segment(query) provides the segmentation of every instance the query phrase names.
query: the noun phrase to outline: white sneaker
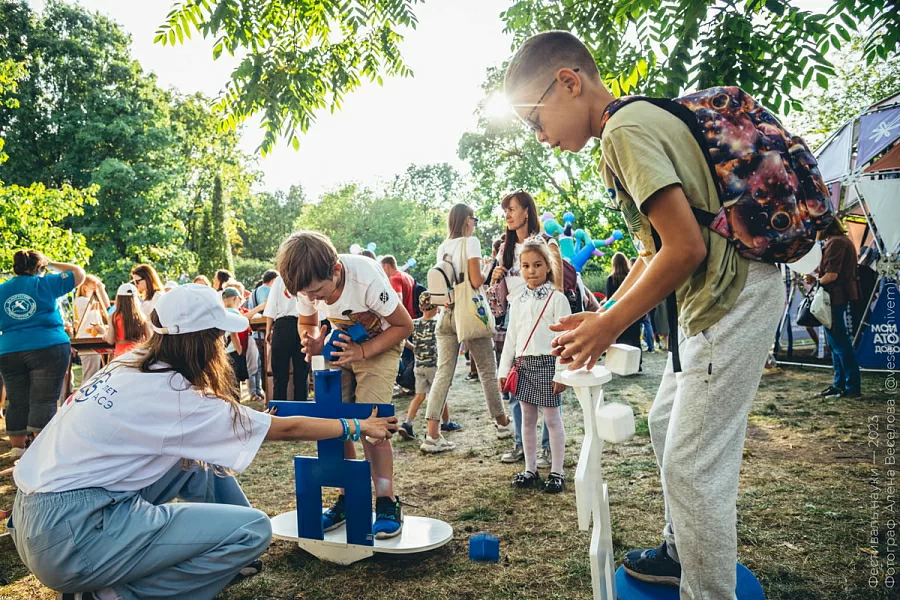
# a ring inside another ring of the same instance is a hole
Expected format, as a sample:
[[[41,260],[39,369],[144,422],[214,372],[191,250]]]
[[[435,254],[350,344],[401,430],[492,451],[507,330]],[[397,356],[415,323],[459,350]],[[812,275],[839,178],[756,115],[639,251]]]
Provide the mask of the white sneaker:
[[[536,465],[538,469],[547,469],[551,468],[551,456],[549,448],[542,448],[542,449],[536,461]]]
[[[514,425],[511,417],[508,424],[504,426],[499,425],[495,421],[494,425],[496,429],[498,439],[505,439],[513,437],[514,433]]]
[[[452,450],[456,447],[455,443],[449,442],[441,435],[436,439],[426,435],[425,439],[421,445],[420,450],[425,453],[438,453]]]
[[[11,456],[13,459],[17,459],[22,457],[26,451],[26,449],[13,447],[10,452]]]

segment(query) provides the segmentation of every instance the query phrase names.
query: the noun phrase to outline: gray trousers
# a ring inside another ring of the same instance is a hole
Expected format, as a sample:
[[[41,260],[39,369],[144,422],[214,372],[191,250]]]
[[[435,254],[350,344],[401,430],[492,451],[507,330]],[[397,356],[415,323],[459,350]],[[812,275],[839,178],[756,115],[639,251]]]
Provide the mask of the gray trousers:
[[[8,528],[22,561],[44,585],[58,592],[84,592],[110,587],[126,600],[157,599],[211,600],[239,571],[261,555],[271,542],[271,524],[265,513],[252,508],[234,477],[219,477],[194,465],[189,471],[184,471],[179,463],[157,482],[138,492],[111,492],[101,488],[91,488],[58,493],[17,494]],[[186,502],[164,504],[176,497]]]
[[[683,373],[674,374],[671,355],[649,416],[649,425],[654,452],[661,472],[665,501],[665,536],[672,558],[680,561],[682,569],[680,596],[682,600],[733,600],[735,587],[737,551],[736,511],[739,477],[748,417],[783,308],[785,294],[779,271],[772,265],[751,263],[747,281],[734,307],[715,325],[695,336],[686,338],[679,327],[679,345]]]
[[[431,391],[428,395],[426,409],[426,419],[440,420],[458,361],[460,341],[457,336],[452,310],[444,309],[436,329],[437,353],[437,371]],[[493,342],[491,338],[482,338],[466,342],[472,360],[477,367],[488,410],[493,419],[504,413],[498,385],[497,367],[493,350]]]

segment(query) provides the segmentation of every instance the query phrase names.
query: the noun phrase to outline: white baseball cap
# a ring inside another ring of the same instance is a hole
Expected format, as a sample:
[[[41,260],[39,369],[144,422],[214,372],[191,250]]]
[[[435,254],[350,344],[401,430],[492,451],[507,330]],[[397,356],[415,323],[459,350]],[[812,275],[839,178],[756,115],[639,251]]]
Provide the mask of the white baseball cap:
[[[137,289],[132,283],[124,283],[119,286],[116,293],[117,296],[124,296],[129,295],[136,296],[140,295]]]
[[[226,311],[217,292],[208,286],[196,284],[186,284],[177,287],[161,296],[155,308],[161,327],[156,327],[151,322],[151,327],[157,334],[183,334],[212,329],[217,329],[227,332],[242,332],[250,326],[247,318],[239,314]]]
[[[178,282],[173,280],[167,280],[164,286],[164,289],[169,290],[179,286]]]

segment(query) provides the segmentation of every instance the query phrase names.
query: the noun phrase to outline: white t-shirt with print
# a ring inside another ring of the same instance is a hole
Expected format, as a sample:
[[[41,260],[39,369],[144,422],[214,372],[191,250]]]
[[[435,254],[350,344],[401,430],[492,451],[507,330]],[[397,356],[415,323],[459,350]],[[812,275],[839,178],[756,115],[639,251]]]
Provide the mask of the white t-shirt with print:
[[[121,363],[135,358],[137,353],[127,353],[99,372],[66,401],[19,462],[13,476],[19,490],[24,494],[58,492],[93,487],[105,488],[110,491],[137,491],[155,483],[183,458],[207,462],[241,472],[251,463],[270,427],[271,416],[242,406],[238,408],[244,417],[235,430],[233,406],[217,397],[207,397],[191,386],[181,375],[171,372],[143,373]]]
[[[283,317],[291,316],[295,317],[299,315],[296,300],[286,291],[282,276],[278,276],[273,282],[268,297],[265,309],[263,311],[263,316],[276,320]]]
[[[444,240],[440,245],[437,251],[437,260],[441,262],[446,254],[452,257],[450,261],[456,270],[458,276],[462,279],[463,269],[467,269],[467,265],[463,265],[463,241],[466,242],[467,259],[481,258],[481,247],[479,241],[475,236],[464,238],[453,238]]]
[[[345,281],[341,295],[332,305],[323,300],[310,301],[302,294],[297,295],[297,304],[299,314],[305,316],[318,315],[327,319],[337,328],[346,329],[354,323],[362,323],[372,339],[392,326],[386,320],[400,305],[399,297],[392,287],[385,273],[378,263],[366,257],[346,254],[340,254],[339,258],[344,267]]]

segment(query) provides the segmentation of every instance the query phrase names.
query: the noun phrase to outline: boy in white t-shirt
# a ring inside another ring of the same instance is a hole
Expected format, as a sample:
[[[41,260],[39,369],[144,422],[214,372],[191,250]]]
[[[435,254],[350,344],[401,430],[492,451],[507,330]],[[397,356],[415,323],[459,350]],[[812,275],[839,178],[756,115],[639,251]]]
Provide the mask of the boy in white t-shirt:
[[[297,231],[281,245],[277,262],[286,290],[297,297],[301,341],[307,360],[323,352],[326,326],[319,327],[320,312],[336,329],[346,330],[355,323],[363,324],[370,339],[357,345],[347,336],[335,343],[340,349],[331,365],[342,369],[342,392],[344,401],[367,403],[390,403],[401,351],[413,328],[413,323],[379,264],[366,258],[352,255],[339,255],[328,237],[314,231]],[[393,493],[393,456],[390,441],[375,444],[363,439],[365,458],[370,461],[376,496],[376,518],[372,532],[380,539],[397,536],[403,528],[399,499]],[[346,519],[343,492],[335,504],[323,514],[323,525],[326,531],[339,527]],[[356,449],[352,442],[345,442],[345,458],[356,459]]]

